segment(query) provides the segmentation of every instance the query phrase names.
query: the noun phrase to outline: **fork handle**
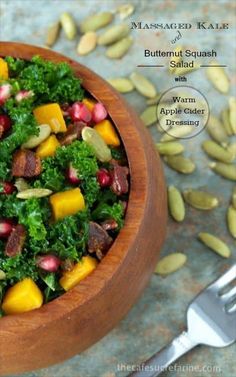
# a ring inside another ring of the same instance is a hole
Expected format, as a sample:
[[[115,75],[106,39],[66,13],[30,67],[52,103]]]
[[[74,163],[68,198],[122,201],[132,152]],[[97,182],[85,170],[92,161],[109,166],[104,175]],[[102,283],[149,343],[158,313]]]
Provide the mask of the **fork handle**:
[[[159,375],[173,362],[193,348],[198,344],[190,338],[188,332],[183,332],[174,339],[173,339],[171,343],[162,349],[145,362],[139,366],[139,371],[134,372],[128,376],[137,377],[155,377]]]

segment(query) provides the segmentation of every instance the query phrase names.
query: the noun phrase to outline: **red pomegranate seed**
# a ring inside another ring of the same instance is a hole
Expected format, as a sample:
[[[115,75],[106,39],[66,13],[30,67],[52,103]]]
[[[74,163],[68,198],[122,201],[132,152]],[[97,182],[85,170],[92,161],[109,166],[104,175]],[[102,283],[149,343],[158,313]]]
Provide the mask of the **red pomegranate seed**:
[[[74,185],[80,183],[80,179],[78,177],[78,173],[76,169],[71,165],[73,164],[70,164],[66,174],[66,176],[70,183]]]
[[[11,94],[11,85],[9,84],[5,84],[1,86],[0,87],[0,105],[3,105],[10,96]]]
[[[46,271],[51,272],[56,272],[58,269],[61,263],[61,261],[57,256],[50,254],[51,255],[39,256],[37,259],[37,266]]]
[[[103,104],[101,103],[96,103],[93,108],[92,113],[92,118],[93,122],[98,123],[104,120],[107,116],[108,115],[106,110]]]
[[[0,194],[2,194],[9,195],[13,193],[15,189],[15,185],[14,187],[13,183],[9,182],[0,182]]]
[[[76,122],[77,121],[82,121],[86,123],[88,123],[91,121],[92,117],[90,110],[86,107],[86,105],[80,102],[75,102],[69,110],[69,111],[72,121]]]
[[[33,91],[22,90],[20,91],[16,94],[15,98],[17,102],[21,102],[24,99],[31,98],[33,95]]]
[[[9,130],[11,126],[11,122],[10,118],[6,115],[2,114],[4,115],[0,115],[0,139],[1,137],[5,132]]]
[[[9,236],[13,229],[14,225],[13,221],[9,219],[0,219],[0,238],[7,238]]]
[[[100,187],[104,188],[105,187],[109,187],[111,185],[112,181],[112,179],[107,169],[101,168],[97,173],[97,180],[100,186]]]

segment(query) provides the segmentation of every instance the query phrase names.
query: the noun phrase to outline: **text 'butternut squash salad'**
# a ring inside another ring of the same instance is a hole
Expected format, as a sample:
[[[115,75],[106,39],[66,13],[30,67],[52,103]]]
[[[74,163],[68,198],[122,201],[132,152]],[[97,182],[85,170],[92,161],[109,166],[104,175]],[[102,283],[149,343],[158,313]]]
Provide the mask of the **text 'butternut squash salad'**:
[[[129,190],[127,159],[120,140],[103,104],[95,101],[86,94],[81,86],[81,80],[75,76],[69,65],[63,62],[56,64],[35,56],[30,62],[10,57],[0,58],[0,315],[21,313],[35,309],[71,289],[95,269],[98,263],[105,255],[123,225]]]

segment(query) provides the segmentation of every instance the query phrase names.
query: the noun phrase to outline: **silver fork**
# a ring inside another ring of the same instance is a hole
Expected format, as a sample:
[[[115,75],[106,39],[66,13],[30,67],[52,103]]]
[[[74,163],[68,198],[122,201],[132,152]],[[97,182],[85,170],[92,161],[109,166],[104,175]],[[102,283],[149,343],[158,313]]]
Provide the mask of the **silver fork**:
[[[137,371],[131,374],[132,377],[156,377],[161,373],[173,362],[193,348],[200,344],[216,347],[224,347],[236,342],[236,286],[225,292],[225,288],[236,278],[236,264],[229,269],[218,279],[201,292],[190,304],[187,311],[187,331],[183,332],[168,345],[145,362],[141,364]]]

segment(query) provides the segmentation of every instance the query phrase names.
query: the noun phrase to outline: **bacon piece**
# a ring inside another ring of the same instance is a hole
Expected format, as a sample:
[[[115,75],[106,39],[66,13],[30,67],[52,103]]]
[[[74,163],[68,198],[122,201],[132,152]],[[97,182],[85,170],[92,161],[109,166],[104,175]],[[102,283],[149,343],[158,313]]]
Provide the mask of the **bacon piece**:
[[[89,225],[89,229],[88,248],[88,252],[91,253],[96,253],[97,258],[101,260],[104,257],[108,250],[113,240],[108,234],[100,225],[95,222],[90,222]]]
[[[61,145],[68,145],[72,143],[75,140],[80,138],[82,130],[86,125],[84,122],[75,122],[74,124],[70,124],[67,129],[66,133],[64,134],[60,140]]]
[[[12,231],[7,241],[4,252],[6,256],[11,257],[21,253],[22,251],[26,236],[26,231],[24,226],[20,224],[18,224]]]
[[[111,189],[116,195],[121,195],[127,193],[129,189],[129,185],[127,177],[129,173],[129,171],[128,167],[124,166],[121,166],[117,164],[113,164],[113,169],[111,173],[112,180]]]
[[[39,157],[33,152],[29,150],[19,150],[14,154],[13,158],[12,175],[16,177],[31,177],[38,176],[41,172],[41,161]]]

